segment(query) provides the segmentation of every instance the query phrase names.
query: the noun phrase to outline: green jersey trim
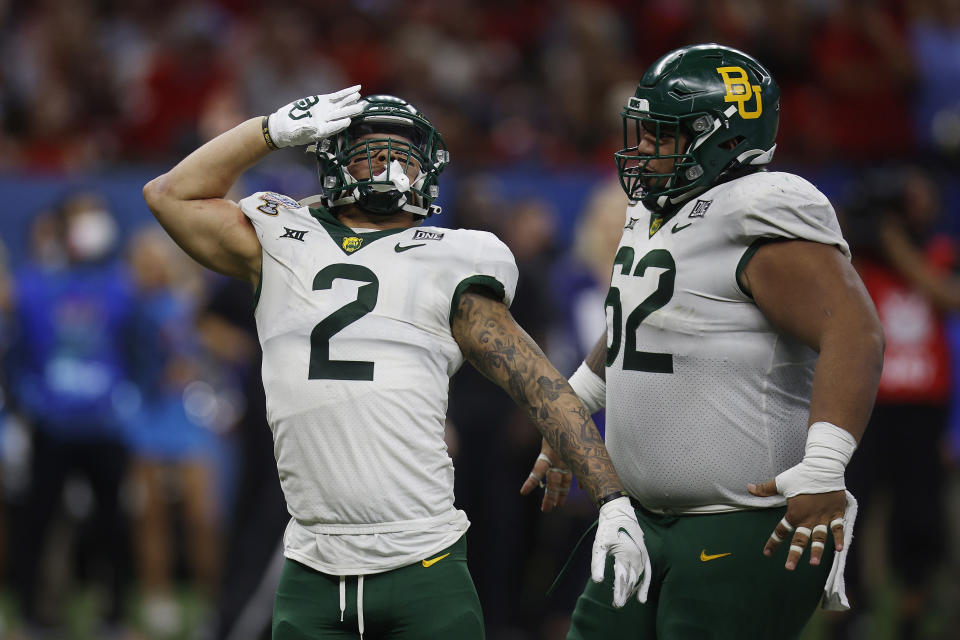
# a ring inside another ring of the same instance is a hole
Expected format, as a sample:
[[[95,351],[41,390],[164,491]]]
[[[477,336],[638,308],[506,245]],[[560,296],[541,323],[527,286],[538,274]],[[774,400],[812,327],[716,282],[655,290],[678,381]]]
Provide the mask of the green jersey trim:
[[[344,224],[325,208],[319,208],[309,207],[310,213],[324,228],[340,249],[347,255],[352,254],[378,239],[397,234],[411,227],[404,227],[361,233],[356,232]]]
[[[487,275],[473,275],[462,280],[456,287],[452,299],[449,317],[449,323],[452,328],[453,322],[460,298],[464,291],[471,285],[476,285],[486,287],[492,290],[499,300],[505,300],[505,286],[495,278]]]
[[[750,299],[753,299],[753,295],[743,284],[741,279],[742,274],[750,260],[761,247],[771,243],[787,241],[791,238],[773,238],[765,237],[754,240],[741,257],[736,267],[735,276],[736,283],[741,292]]]

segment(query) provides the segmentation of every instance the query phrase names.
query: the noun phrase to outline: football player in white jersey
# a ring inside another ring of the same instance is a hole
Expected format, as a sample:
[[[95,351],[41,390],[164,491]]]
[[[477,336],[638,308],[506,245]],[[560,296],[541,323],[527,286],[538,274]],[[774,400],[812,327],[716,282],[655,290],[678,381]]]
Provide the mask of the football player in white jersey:
[[[484,621],[465,559],[466,514],[453,506],[453,468],[443,440],[449,378],[466,359],[511,395],[575,472],[601,508],[601,526],[616,532],[596,547],[598,557],[614,556],[621,604],[646,567],[642,534],[599,435],[579,399],[507,311],[519,276],[511,253],[495,236],[482,232],[421,226],[422,220],[437,211],[438,177],[450,158],[440,135],[412,105],[391,95],[361,98],[357,86],[333,94],[311,96],[285,106],[270,116],[248,120],[201,147],[144,188],[145,199],[161,224],[189,255],[213,270],[248,281],[257,291],[256,321],[263,352],[262,372],[279,475],[291,518],[284,540],[285,565],[275,600],[273,638],[482,638]],[[277,148],[315,143],[323,194],[304,203],[274,192],[256,193],[235,204],[224,196],[242,172]]]
[[[854,269],[831,204],[814,186],[796,175],[763,170],[774,154],[780,92],[769,72],[751,56],[727,47],[712,44],[685,47],[664,55],[647,70],[623,112],[624,148],[615,154],[622,186],[631,199],[606,301],[608,332],[569,381],[591,412],[606,406],[606,443],[645,532],[652,576],[648,599],[615,611],[609,604],[610,583],[588,584],[574,610],[569,638],[796,638],[822,596],[825,607],[846,608],[841,571],[855,515],[855,500],[845,491],[844,470],[866,426],[877,389],[883,356],[883,335],[872,303]]]

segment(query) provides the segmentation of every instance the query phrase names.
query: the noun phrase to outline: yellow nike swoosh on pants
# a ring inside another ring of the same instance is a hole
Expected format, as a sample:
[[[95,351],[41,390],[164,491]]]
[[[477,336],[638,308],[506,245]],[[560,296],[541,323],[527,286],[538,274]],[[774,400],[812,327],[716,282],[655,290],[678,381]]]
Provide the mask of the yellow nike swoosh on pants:
[[[705,549],[701,550],[700,559],[702,562],[706,562],[723,557],[732,555],[732,552],[723,553],[717,554],[707,554]]]
[[[426,568],[429,567],[450,555],[450,553],[447,553],[440,556],[427,560],[428,559],[422,560],[422,566]]]

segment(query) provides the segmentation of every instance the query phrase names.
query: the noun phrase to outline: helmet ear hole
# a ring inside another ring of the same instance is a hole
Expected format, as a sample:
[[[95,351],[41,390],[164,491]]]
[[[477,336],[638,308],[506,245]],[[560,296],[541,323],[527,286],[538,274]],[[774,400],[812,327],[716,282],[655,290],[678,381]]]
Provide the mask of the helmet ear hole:
[[[720,148],[729,151],[734,149],[742,142],[746,139],[745,136],[740,135],[726,140],[722,142],[717,146]]]

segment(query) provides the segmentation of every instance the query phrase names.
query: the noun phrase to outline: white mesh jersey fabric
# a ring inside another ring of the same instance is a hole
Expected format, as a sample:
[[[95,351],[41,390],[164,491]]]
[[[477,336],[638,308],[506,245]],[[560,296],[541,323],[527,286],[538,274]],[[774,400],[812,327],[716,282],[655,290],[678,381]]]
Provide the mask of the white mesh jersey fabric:
[[[757,498],[746,492],[747,482],[764,482],[802,459],[816,353],[800,342],[777,333],[737,282],[738,268],[745,266],[758,242],[767,239],[802,239],[832,245],[849,257],[833,208],[822,194],[802,178],[790,174],[760,172],[719,185],[688,203],[650,238],[650,213],[638,205],[630,208],[610,286],[619,294],[619,314],[615,303],[607,305],[608,345],[615,339],[614,322],[619,321],[620,342],[615,361],[606,369],[607,393],[606,441],[618,473],[630,493],[651,509],[677,513],[763,507],[784,504],[781,497]],[[664,360],[672,365],[672,373],[662,372]]]
[[[255,227],[264,253],[256,317],[263,354],[262,372],[279,476],[292,520],[285,539],[287,556],[331,574],[361,574],[392,569],[415,561],[451,544],[468,528],[467,517],[453,506],[453,467],[443,439],[449,378],[464,361],[450,330],[451,305],[461,282],[473,278],[494,288],[502,287],[505,301],[511,303],[518,274],[511,252],[490,233],[422,227],[370,234],[353,232],[325,213],[316,215],[287,197],[260,192],[241,201],[241,207]]]

